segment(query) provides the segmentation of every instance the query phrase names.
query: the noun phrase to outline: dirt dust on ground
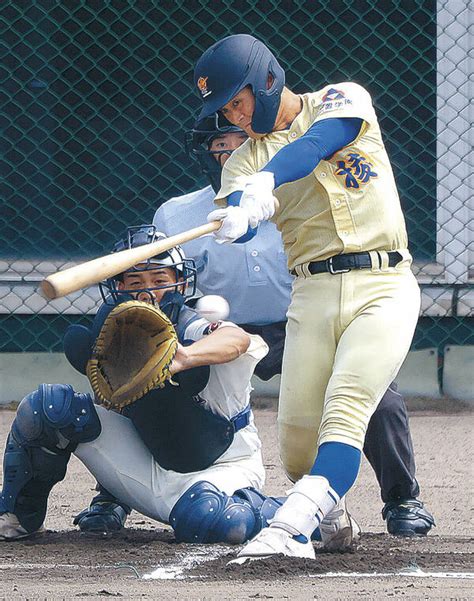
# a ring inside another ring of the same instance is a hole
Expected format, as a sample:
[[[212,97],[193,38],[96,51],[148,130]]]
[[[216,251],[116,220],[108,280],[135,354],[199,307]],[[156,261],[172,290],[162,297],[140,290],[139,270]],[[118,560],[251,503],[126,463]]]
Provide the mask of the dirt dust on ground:
[[[176,544],[170,528],[133,512],[128,521],[128,528],[112,538],[84,537],[72,524],[73,516],[86,506],[93,495],[94,480],[81,463],[73,456],[65,480],[56,486],[51,495],[45,533],[24,541],[0,543],[0,599],[59,599],[120,597],[126,599],[388,599],[394,597],[414,599],[474,599],[474,570],[472,441],[473,413],[464,408],[446,413],[442,406],[430,411],[416,411],[411,413],[411,426],[416,452],[418,478],[421,489],[420,497],[435,516],[437,526],[426,538],[404,539],[387,535],[380,513],[382,506],[376,478],[365,460],[358,481],[349,496],[348,506],[362,528],[362,538],[349,553],[330,554],[316,547],[316,561],[281,557],[250,562],[243,565],[227,565],[235,557],[237,549],[229,546]],[[276,439],[276,411],[271,408],[256,410],[256,419],[263,442],[267,476],[266,493],[282,495],[290,486],[279,463]],[[3,449],[14,411],[0,411],[0,444]]]

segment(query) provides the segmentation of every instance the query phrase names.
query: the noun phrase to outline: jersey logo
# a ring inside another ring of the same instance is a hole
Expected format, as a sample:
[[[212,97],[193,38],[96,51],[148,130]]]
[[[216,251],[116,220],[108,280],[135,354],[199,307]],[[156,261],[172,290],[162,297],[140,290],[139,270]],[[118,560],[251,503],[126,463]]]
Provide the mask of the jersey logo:
[[[364,185],[368,183],[371,178],[377,178],[378,174],[372,170],[372,164],[364,157],[357,153],[349,153],[344,160],[337,161],[337,166],[336,175],[346,178],[344,182],[346,188],[359,188],[361,184]]]
[[[207,88],[207,83],[208,77],[202,77],[201,75],[197,81],[197,86],[203,98],[211,94],[213,92]]]
[[[330,88],[323,97],[322,100],[323,103],[330,101],[331,101],[339,100],[345,98],[345,94],[341,91],[334,88]]]
[[[318,111],[318,115],[334,110],[342,108],[352,104],[352,100],[346,97],[344,92],[340,90],[334,88],[330,88],[324,95],[322,98],[322,102],[320,106]]]
[[[204,335],[208,335],[218,329],[218,328],[222,323],[222,321],[217,321],[219,322],[213,322],[209,324],[204,331]]]

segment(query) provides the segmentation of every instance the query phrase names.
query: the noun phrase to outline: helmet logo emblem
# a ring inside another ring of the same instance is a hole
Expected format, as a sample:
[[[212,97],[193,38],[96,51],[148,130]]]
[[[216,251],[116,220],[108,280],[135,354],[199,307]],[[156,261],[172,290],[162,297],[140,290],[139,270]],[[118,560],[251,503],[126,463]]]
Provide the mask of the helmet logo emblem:
[[[208,77],[199,77],[198,81],[197,82],[197,86],[203,98],[204,98],[212,93],[212,91],[207,89],[207,83]]]

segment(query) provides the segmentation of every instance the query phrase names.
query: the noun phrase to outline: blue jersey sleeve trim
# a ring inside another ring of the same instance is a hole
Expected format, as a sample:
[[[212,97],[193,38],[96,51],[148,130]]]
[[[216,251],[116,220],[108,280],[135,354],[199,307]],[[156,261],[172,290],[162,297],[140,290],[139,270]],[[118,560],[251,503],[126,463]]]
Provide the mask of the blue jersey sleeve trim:
[[[275,187],[306,177],[314,170],[321,160],[329,157],[337,151],[351,143],[359,134],[363,121],[359,118],[328,118],[313,124],[303,136],[293,143],[287,145],[278,152],[262,170],[273,173],[275,178]]]
[[[228,206],[239,206],[242,193],[241,191],[235,191],[230,194],[227,198],[227,202]]]

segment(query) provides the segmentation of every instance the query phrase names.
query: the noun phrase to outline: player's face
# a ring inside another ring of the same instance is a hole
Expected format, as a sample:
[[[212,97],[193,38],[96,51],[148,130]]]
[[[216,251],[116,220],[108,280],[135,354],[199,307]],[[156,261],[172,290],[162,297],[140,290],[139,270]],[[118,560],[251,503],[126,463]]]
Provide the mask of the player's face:
[[[159,288],[177,283],[175,271],[170,268],[148,269],[146,264],[135,266],[139,269],[144,269],[143,271],[131,272],[126,272],[123,276],[123,281],[118,283],[118,290],[128,290],[137,300],[152,303],[151,294],[153,297],[156,305],[159,303],[164,295],[171,288]],[[133,293],[134,289],[138,292]]]
[[[247,134],[236,132],[229,132],[218,136],[213,139],[209,147],[210,152],[220,153],[213,156],[220,165],[222,167],[235,149],[236,150],[247,138]]]
[[[253,115],[255,108],[255,99],[251,88],[247,86],[232,98],[220,111],[225,118],[233,125],[237,126],[245,132],[250,137],[256,139],[261,138],[264,134],[258,134],[253,131],[251,125]]]

